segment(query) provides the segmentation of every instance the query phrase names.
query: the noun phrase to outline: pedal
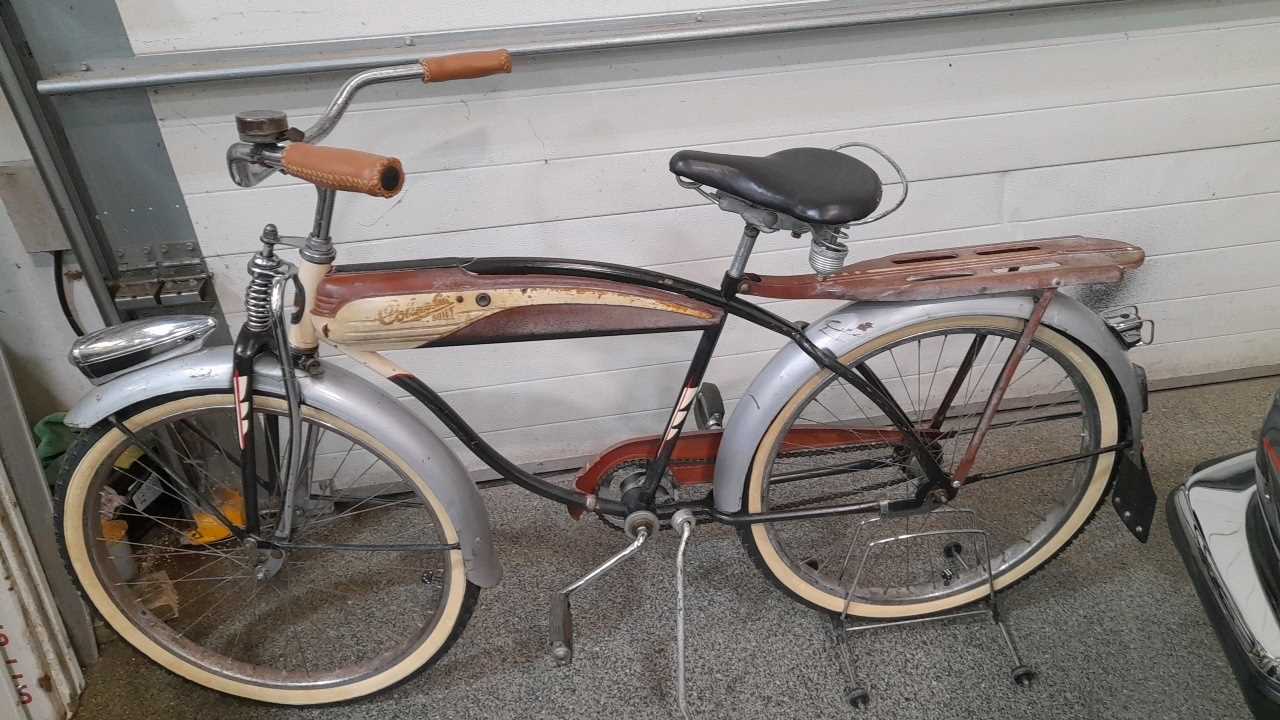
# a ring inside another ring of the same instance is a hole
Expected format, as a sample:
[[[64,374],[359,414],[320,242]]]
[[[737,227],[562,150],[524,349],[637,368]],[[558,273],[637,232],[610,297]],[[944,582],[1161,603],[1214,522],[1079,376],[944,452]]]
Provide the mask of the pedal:
[[[624,521],[624,529],[632,541],[630,545],[614,555],[582,577],[555,593],[551,600],[548,655],[555,666],[566,666],[572,663],[574,651],[573,644],[573,625],[570,595],[594,581],[637,552],[657,529],[659,520],[654,513],[642,510],[629,514]]]
[[[714,383],[703,382],[694,398],[692,411],[696,427],[700,430],[715,430],[722,429],[726,411],[720,390]]]
[[[553,595],[550,624],[550,640],[548,653],[555,666],[565,666],[572,663],[573,651],[573,638],[572,615],[567,589]]]

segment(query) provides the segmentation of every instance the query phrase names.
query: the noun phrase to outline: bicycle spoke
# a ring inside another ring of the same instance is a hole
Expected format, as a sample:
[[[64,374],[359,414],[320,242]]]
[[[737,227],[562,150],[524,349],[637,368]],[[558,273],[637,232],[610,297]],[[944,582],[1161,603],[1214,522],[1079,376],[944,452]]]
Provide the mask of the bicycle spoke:
[[[95,540],[102,542],[108,542],[132,546],[148,548],[154,548],[169,551],[178,552],[169,546],[155,544],[141,543],[136,541],[122,540],[114,540],[103,537],[99,537]],[[231,553],[226,553],[207,550],[182,550],[182,554],[189,554],[232,558]]]
[[[1050,351],[1037,339],[1026,353],[997,409],[981,454],[986,468],[975,468],[970,477],[983,482],[965,486],[947,509],[980,509],[993,525],[990,537],[993,570],[1023,560],[1044,536],[1071,516],[1066,510],[1083,490],[1069,479],[1082,468],[1092,467],[1092,456],[1071,445],[1097,448],[1093,417],[1082,404],[1080,376],[1066,371],[1062,356]],[[899,445],[865,443],[818,447],[793,431],[805,428],[843,430],[863,435],[878,430],[900,431],[886,413],[866,412],[866,396],[837,376],[815,389],[791,413],[788,427],[778,434],[773,459],[766,473],[763,509],[773,511],[801,510],[914,496],[924,477],[914,457]],[[992,384],[1016,343],[1017,329],[989,329],[908,336],[852,363],[857,367],[895,373],[904,411],[944,468],[953,467],[967,446],[993,391]],[[853,590],[853,575],[863,561],[861,555],[873,540],[928,532],[945,534],[957,520],[949,520],[938,529],[933,514],[903,516],[866,525],[851,515],[768,523],[766,536],[780,558],[810,583],[838,598]],[[941,540],[927,536],[874,546],[857,586],[855,603],[900,604],[950,596],[972,587],[984,577],[976,564],[950,567],[943,557]],[[862,419],[846,420],[859,411]]]
[[[906,380],[906,375],[902,373],[901,368],[896,358],[894,350],[890,347],[889,356],[893,364],[899,380],[903,387],[904,393],[907,397],[908,401],[912,406],[912,410],[918,412],[915,400],[912,399]],[[912,416],[904,412],[903,416],[908,418]]]
[[[233,586],[230,592],[217,602],[212,605],[193,621],[182,630],[178,632],[178,637],[184,637],[210,614],[228,600],[237,595],[236,591],[239,586]],[[230,578],[217,585],[215,589],[230,581]],[[188,601],[189,603],[194,604],[194,601]]]
[[[158,524],[170,530],[180,537],[185,536],[185,532],[165,522],[158,517],[147,514],[128,505],[124,505],[123,507],[134,511],[133,514],[149,519]],[[190,522],[184,519],[179,522]]]
[[[141,581],[135,581],[115,583],[115,586],[166,585],[181,582],[205,582],[217,580],[224,580],[244,578],[252,578],[252,575],[236,575],[232,576],[222,576],[198,578],[190,578],[178,580],[164,579]]]
[[[121,433],[112,459],[104,460],[84,510],[88,517],[127,522],[125,534],[90,532],[91,561],[116,605],[161,645],[186,648],[181,655],[215,673],[246,674],[299,689],[336,677],[349,684],[401,661],[420,644],[444,606],[458,595],[443,591],[446,582],[459,582],[439,558],[459,547],[444,541],[434,510],[401,468],[351,435],[305,417],[296,441],[307,446],[298,467],[300,522],[294,538],[307,537],[303,542],[259,545],[233,538],[206,545],[184,545],[206,521],[215,497],[224,513],[240,486],[240,458],[217,439],[237,433],[235,413],[226,399],[207,410],[182,411],[169,420]],[[265,468],[258,482],[274,491],[259,496],[265,537],[271,536],[282,506],[281,483],[267,482],[262,476],[281,470],[295,437],[279,437],[270,430],[282,418],[269,403],[257,407],[251,426],[260,439]]]
[[[976,382],[968,388],[962,407],[970,407],[975,393],[982,385],[984,379],[1006,338],[1000,337],[997,342],[996,346],[988,357],[987,361],[978,377]],[[954,472],[955,466],[960,461],[960,455],[957,451],[960,435],[956,434],[953,438],[950,450],[952,457],[951,463],[948,467],[948,473]],[[962,422],[967,423],[970,419],[978,417],[983,409],[979,408],[963,416]]]
[[[409,501],[400,501],[363,509],[356,512],[355,508],[360,507],[366,503],[372,498],[366,498],[346,512],[311,523],[300,529],[299,533],[297,537],[301,538],[317,527],[324,526],[343,519],[373,511],[403,505]]]
[[[235,654],[239,646],[244,629],[249,624],[246,618],[242,616],[238,624],[235,635],[229,648],[230,653]],[[255,583],[255,587],[253,591],[242,605],[247,606],[251,606],[264,587],[264,583]]]
[[[200,511],[201,507],[193,500],[186,495],[181,493],[179,489],[174,487],[158,474],[152,472],[148,479],[144,480],[121,468],[115,467],[114,471],[132,480],[138,484],[146,485],[150,479],[154,479],[160,484],[162,493],[182,502],[195,510]]]

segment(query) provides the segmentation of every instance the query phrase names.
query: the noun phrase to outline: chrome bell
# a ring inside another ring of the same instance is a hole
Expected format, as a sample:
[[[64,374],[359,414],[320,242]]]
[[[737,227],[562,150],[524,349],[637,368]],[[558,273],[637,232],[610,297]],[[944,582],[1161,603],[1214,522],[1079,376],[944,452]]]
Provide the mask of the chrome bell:
[[[276,110],[249,110],[240,112],[235,115],[236,126],[240,139],[244,142],[256,144],[275,144],[289,139],[289,123],[286,113]]]

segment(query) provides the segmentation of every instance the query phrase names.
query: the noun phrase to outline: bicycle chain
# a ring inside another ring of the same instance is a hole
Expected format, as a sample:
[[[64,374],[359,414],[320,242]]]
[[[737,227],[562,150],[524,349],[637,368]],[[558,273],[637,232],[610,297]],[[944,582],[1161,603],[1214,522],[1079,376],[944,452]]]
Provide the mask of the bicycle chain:
[[[884,481],[848,491],[827,494],[805,500],[782,504],[772,508],[771,511],[781,511],[815,503],[828,502],[870,492],[874,492],[917,480],[913,477]],[[778,455],[786,459],[827,455],[845,451],[838,449],[812,449],[789,451]],[[628,468],[642,469],[646,467],[649,461],[645,460],[634,460],[621,463],[605,473],[605,477],[611,478]],[[670,460],[667,466],[693,466],[710,464],[714,461],[696,459],[692,460]],[[610,526],[618,529],[622,526],[606,516],[600,515],[601,519]],[[887,444],[859,446],[859,450],[893,447]]]
[[[802,457],[809,457],[832,454],[847,451],[847,449],[814,449],[789,451],[782,453],[777,457],[788,459]],[[691,459],[680,460],[673,459],[668,462],[668,466],[692,466],[713,464],[715,460]],[[648,460],[633,460],[618,464],[603,475],[610,476],[622,469],[633,466],[644,467]],[[883,443],[872,445],[860,445],[856,447],[860,450],[885,448],[893,446]]]
[[[905,483],[912,482],[918,478],[912,477],[886,481],[848,491],[823,495],[801,501],[780,504],[769,509],[771,511],[779,511],[797,508],[815,503],[826,502],[884,489]]]

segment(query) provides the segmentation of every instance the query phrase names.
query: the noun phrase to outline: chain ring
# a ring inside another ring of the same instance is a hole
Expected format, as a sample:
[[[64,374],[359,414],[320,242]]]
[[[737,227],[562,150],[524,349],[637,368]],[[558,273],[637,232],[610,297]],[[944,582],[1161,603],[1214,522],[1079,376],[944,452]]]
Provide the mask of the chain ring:
[[[597,496],[606,488],[611,490],[620,485],[627,478],[644,472],[648,464],[648,460],[634,460],[617,465],[610,472],[605,475],[596,491]],[[678,502],[678,495],[674,489],[674,479],[669,469],[660,481],[655,496],[655,507],[660,507]],[[625,530],[621,519],[597,512],[598,517],[608,526],[619,531]],[[660,524],[660,528],[665,529],[670,528],[670,523],[664,519]],[[613,499],[621,500],[620,492],[618,497]]]

